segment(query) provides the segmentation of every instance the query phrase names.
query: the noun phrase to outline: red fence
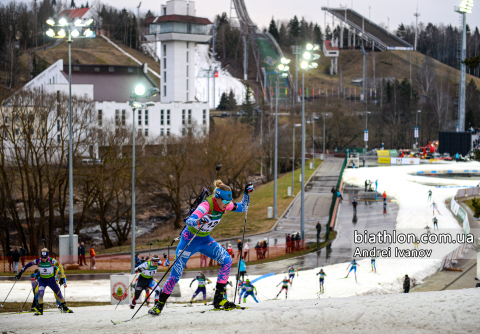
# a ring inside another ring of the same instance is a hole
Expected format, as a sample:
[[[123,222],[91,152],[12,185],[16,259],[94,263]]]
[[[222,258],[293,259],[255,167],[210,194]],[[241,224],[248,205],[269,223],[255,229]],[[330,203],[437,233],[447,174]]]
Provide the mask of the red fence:
[[[131,266],[131,255],[98,255],[92,259],[88,254],[80,263],[76,257],[72,263],[79,263],[78,269],[83,270],[89,270],[93,268],[99,270],[110,270],[129,271]],[[243,257],[246,262],[254,261],[278,257],[286,254],[299,252],[307,249],[305,240],[291,241],[287,246],[287,243],[272,245],[258,248],[252,247],[247,251],[244,251]],[[219,264],[211,259],[197,252],[191,257],[187,263],[187,268],[203,268],[215,266],[219,266]],[[13,272],[13,261],[8,257],[4,256],[0,258],[0,272]],[[26,256],[19,261],[18,266],[19,271],[24,265],[33,260],[38,258],[38,256]],[[234,265],[238,262],[240,255],[238,250],[234,250],[231,255]],[[171,264],[175,257],[174,253],[175,249],[172,249],[168,257]],[[138,251],[139,258],[143,257],[148,258],[148,252]],[[33,266],[27,269],[27,272],[33,272],[37,266]],[[163,260],[162,254],[152,251],[151,255],[156,254]],[[66,265],[62,263],[65,269]]]

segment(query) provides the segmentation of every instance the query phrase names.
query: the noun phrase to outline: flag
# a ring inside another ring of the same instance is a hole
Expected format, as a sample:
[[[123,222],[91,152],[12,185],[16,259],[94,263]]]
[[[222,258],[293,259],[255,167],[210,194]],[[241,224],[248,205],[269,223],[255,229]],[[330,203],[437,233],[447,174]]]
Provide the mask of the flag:
[[[289,89],[285,88],[285,96],[289,95],[288,94],[288,90]]]
[[[299,94],[301,95],[302,94],[302,90],[300,86],[299,88]]]
[[[306,96],[308,99],[309,94],[308,90],[308,86],[306,89]]]
[[[372,89],[370,87],[370,97],[372,97]]]

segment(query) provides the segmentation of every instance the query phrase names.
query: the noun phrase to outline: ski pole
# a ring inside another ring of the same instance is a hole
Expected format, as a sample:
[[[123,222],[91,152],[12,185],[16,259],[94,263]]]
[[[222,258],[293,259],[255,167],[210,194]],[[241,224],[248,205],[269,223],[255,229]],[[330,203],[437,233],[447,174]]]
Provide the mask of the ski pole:
[[[243,251],[240,255],[240,256],[237,275],[236,280],[236,285],[234,298],[233,302],[235,303],[238,287],[238,283],[240,270],[240,266],[242,259]],[[246,226],[248,211],[250,201],[250,197],[248,200],[247,210],[246,208],[245,216],[243,232],[242,239],[242,247],[244,244],[244,238],[245,234]]]
[[[18,280],[17,278],[16,278],[14,283],[11,289],[7,295],[4,301],[0,306],[1,307],[3,308],[4,306],[4,304],[12,290],[13,290],[13,288]]]
[[[146,301],[155,290],[161,282],[165,278],[169,271],[173,268],[175,264],[182,255],[184,252],[196,237],[201,230],[202,230],[205,223],[203,223],[188,243],[175,259],[171,266],[168,269],[152,290],[147,297],[142,303],[135,313],[134,314],[131,319],[133,319],[138,312],[143,306],[146,302]]]
[[[129,286],[125,292],[120,298],[120,299],[115,308],[115,310],[116,310],[121,301],[124,300],[128,295],[128,289],[132,287],[131,286],[135,279],[137,275],[136,273],[134,276],[134,277],[129,285]],[[124,297],[125,295],[125,298]]]
[[[31,292],[32,292],[33,288],[29,291],[29,293],[20,311],[21,312],[23,312],[23,309],[28,299]]]

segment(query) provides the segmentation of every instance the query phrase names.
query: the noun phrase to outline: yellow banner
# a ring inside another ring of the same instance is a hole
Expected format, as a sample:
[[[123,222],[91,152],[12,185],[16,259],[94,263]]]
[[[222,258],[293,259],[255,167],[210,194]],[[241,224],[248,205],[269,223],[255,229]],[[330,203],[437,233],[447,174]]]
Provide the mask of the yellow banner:
[[[377,150],[377,156],[390,156],[390,151],[388,150]]]
[[[378,163],[386,164],[390,164],[391,162],[391,158],[379,157],[378,159]]]

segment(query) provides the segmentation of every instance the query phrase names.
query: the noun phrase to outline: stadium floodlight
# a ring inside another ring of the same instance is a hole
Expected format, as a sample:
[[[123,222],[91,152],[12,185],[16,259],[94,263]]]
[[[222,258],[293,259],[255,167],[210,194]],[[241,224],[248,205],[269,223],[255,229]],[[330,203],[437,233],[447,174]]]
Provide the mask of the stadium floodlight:
[[[52,18],[48,18],[50,19],[47,19],[46,23],[51,26],[52,26],[56,23],[55,22]]]
[[[312,59],[313,60],[318,60],[320,57],[320,55],[318,54],[313,54]]]
[[[316,44],[313,46],[313,51],[318,51],[320,49],[320,45]]]
[[[300,65],[301,68],[303,69],[307,69],[309,65],[307,61],[302,61]]]
[[[87,37],[89,37],[93,35],[93,31],[89,29],[88,29],[84,32],[84,36]]]
[[[463,13],[471,13],[471,12],[473,5],[473,0],[462,0],[462,1],[459,7],[459,11]]]
[[[282,64],[286,64],[290,63],[290,60],[283,57],[281,58],[281,62]]]
[[[277,67],[279,71],[284,71],[285,67],[285,65],[283,64],[279,64]]]
[[[52,38],[55,36],[55,31],[54,33],[53,28],[52,30],[51,28],[47,30],[46,35]]]
[[[310,60],[312,56],[313,55],[309,52],[305,52],[303,55],[303,59],[308,60]]]
[[[68,25],[68,23],[66,19],[65,18],[61,18],[58,22],[58,23],[60,26],[64,26]]]
[[[66,35],[66,33],[64,29],[60,29],[57,34],[60,38],[64,38]]]
[[[284,69],[285,72],[289,71],[289,66],[285,66]]]
[[[139,97],[143,96],[145,93],[145,87],[143,85],[139,84],[135,87],[135,94]]]
[[[318,67],[318,64],[316,62],[312,62],[309,67],[309,68],[314,69]]]
[[[314,47],[311,43],[308,43],[306,46],[306,50],[309,51],[313,50],[313,46]]]
[[[76,37],[78,37],[80,33],[79,32],[78,30],[74,29],[73,29],[71,33],[71,36],[75,38]]]
[[[94,18],[90,18],[90,19],[86,21],[85,25],[87,26],[92,24],[94,20],[92,19]]]
[[[81,26],[82,24],[82,20],[79,18],[75,20],[74,25],[77,26]]]

